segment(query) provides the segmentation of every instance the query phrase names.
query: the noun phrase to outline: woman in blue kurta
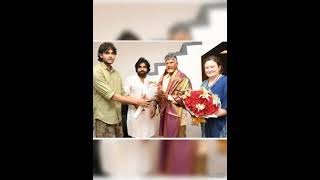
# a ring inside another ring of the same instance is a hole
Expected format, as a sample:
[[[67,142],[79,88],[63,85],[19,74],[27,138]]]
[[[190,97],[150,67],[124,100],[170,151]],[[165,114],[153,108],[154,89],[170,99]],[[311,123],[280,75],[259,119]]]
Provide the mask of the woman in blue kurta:
[[[203,137],[226,137],[227,115],[227,76],[223,75],[222,74],[223,70],[222,63],[220,58],[216,56],[210,56],[204,60],[204,69],[205,73],[208,78],[207,80],[203,81],[201,87],[203,87],[215,94],[220,98],[221,104],[221,109],[220,109],[214,114],[218,117],[216,118],[210,118],[206,119],[206,123],[201,124],[202,133]]]

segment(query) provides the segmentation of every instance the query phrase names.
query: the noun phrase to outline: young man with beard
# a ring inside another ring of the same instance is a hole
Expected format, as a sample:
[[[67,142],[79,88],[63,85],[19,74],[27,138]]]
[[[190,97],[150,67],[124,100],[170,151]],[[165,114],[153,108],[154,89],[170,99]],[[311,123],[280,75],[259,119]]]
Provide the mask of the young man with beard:
[[[128,135],[138,138],[148,138],[154,136],[156,131],[155,122],[153,118],[155,114],[155,108],[144,108],[139,114],[135,114],[138,107],[133,105],[129,105],[128,109],[127,118],[127,123]],[[124,85],[124,89],[127,94],[133,97],[138,98],[149,98],[147,91],[150,91],[150,88],[153,88],[149,78],[147,76],[150,70],[150,64],[145,58],[141,57],[135,64],[136,75],[133,75],[127,78]],[[156,91],[156,86],[154,86],[154,87]]]
[[[122,123],[121,116],[121,103],[132,104],[138,106],[147,106],[150,104],[148,101],[141,98],[134,98],[126,95],[123,89],[122,82],[119,72],[114,69],[111,65],[114,63],[117,52],[117,50],[113,44],[105,42],[100,45],[98,52],[98,60],[100,63],[96,65],[93,69],[93,108],[94,122],[96,133],[96,137],[123,137]]]

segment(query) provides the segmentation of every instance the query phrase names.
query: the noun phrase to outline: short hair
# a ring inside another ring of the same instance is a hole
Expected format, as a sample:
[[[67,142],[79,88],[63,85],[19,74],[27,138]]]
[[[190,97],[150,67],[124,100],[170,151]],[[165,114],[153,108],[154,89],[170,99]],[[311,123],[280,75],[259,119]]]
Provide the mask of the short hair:
[[[117,40],[139,40],[140,38],[135,34],[131,31],[127,30],[123,31],[118,37]]]
[[[115,55],[117,54],[117,50],[114,45],[113,43],[105,42],[103,43],[99,46],[98,53],[98,61],[102,61],[102,58],[100,58],[100,54],[102,54],[106,52],[111,49],[111,51],[112,49]]]
[[[145,63],[145,64],[147,67],[147,73],[151,72],[150,71],[150,63],[148,61],[148,59],[147,61],[144,57],[140,57],[137,62],[136,61],[135,68],[136,72],[138,72],[138,68],[141,63]]]
[[[176,57],[175,53],[168,53],[165,57],[165,61],[166,61],[170,59],[176,59],[174,60],[178,63],[177,57]]]
[[[174,34],[179,32],[183,32],[190,33],[190,29],[188,24],[185,22],[181,22],[177,23],[170,27],[169,32],[170,34]]]
[[[217,63],[217,65],[221,67],[220,71],[221,75],[224,71],[224,70],[221,58],[217,56],[213,55],[211,55],[206,58],[205,59],[203,63],[203,68],[206,62],[211,60]]]

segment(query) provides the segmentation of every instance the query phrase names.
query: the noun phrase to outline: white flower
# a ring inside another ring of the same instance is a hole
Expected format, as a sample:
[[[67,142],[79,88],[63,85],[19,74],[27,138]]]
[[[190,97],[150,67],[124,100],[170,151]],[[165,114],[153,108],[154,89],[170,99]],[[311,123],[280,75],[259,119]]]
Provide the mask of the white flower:
[[[216,95],[211,96],[214,97],[212,99],[212,103],[217,106],[219,103],[219,97]]]
[[[215,103],[215,106],[218,102],[217,99],[213,99],[212,101],[214,105]]]
[[[208,91],[205,90],[204,89],[202,94],[200,94],[199,98],[204,98],[208,100],[209,102],[210,93],[209,95]]]
[[[196,107],[198,110],[199,111],[203,110],[205,107],[205,105],[203,104],[196,104]]]

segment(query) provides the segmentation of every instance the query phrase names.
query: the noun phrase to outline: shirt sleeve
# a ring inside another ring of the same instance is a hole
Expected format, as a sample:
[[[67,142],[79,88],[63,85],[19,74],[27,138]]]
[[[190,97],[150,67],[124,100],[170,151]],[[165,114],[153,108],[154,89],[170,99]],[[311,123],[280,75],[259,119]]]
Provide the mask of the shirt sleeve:
[[[99,93],[105,98],[108,100],[110,100],[115,93],[115,91],[111,88],[109,83],[105,78],[103,75],[102,71],[99,69],[94,69],[93,78],[93,86],[96,90]]]

